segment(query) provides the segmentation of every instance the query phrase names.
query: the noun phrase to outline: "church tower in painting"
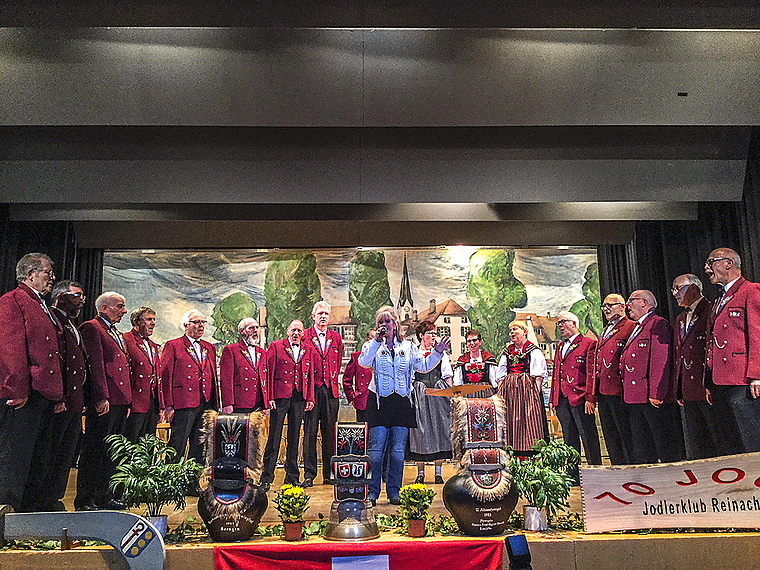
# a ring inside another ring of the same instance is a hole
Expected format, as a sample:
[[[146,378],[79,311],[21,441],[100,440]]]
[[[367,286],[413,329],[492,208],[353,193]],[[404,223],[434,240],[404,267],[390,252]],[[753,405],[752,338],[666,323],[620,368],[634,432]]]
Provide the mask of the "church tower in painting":
[[[404,259],[403,270],[398,303],[397,306],[397,310],[401,321],[407,321],[413,318],[413,302],[408,272],[406,254],[405,252]]]

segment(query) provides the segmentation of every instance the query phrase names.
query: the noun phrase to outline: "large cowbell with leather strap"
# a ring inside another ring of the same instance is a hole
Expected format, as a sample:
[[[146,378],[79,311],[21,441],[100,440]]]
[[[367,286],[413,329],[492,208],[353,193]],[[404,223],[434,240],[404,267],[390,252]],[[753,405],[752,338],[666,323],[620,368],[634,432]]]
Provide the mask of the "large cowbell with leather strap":
[[[327,540],[358,541],[379,538],[379,531],[371,505],[367,500],[367,491],[370,463],[366,450],[367,438],[367,424],[337,422],[336,427],[335,455],[331,459],[331,479],[334,486],[334,498],[324,536]]]
[[[509,455],[504,451],[505,431],[505,405],[501,397],[495,395],[489,398],[475,398],[455,397],[452,402],[452,443],[455,460],[460,464],[456,474],[448,479],[443,489],[444,504],[454,518],[463,533],[474,536],[490,536],[502,534],[506,529],[508,519],[517,503],[518,495],[509,470]]]
[[[198,502],[198,512],[205,523],[213,540],[223,542],[241,541],[250,539],[257,530],[260,520],[268,505],[267,494],[258,486],[262,465],[262,430],[264,416],[261,412],[225,415],[210,411],[205,413],[202,440],[204,451],[205,467],[199,482],[201,490]]]

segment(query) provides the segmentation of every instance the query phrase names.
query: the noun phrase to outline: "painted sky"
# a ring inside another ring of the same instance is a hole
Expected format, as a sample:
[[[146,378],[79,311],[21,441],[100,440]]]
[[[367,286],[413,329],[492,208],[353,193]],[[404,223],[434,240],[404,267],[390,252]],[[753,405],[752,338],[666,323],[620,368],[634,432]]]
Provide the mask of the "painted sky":
[[[182,334],[180,323],[181,314],[193,307],[199,310],[210,320],[204,338],[211,341],[214,328],[211,315],[214,305],[229,294],[240,291],[249,294],[260,307],[264,303],[263,288],[268,259],[277,251],[237,250],[233,251],[158,251],[151,253],[136,251],[107,251],[104,260],[104,290],[115,290],[125,296],[129,311],[141,305],[149,305],[157,311],[156,341],[163,342]],[[596,251],[592,249],[517,249],[513,270],[516,277],[527,287],[528,305],[519,311],[555,315],[583,297],[581,290],[585,269],[596,260]],[[392,301],[397,304],[404,258],[406,253],[414,306],[419,311],[426,310],[431,298],[439,302],[451,297],[464,308],[469,308],[466,291],[470,255],[479,248],[459,246],[448,248],[404,249],[385,249]],[[314,250],[324,299],[333,305],[348,305],[348,282],[349,264],[355,254],[355,249]],[[129,329],[128,317],[118,326],[123,332]]]

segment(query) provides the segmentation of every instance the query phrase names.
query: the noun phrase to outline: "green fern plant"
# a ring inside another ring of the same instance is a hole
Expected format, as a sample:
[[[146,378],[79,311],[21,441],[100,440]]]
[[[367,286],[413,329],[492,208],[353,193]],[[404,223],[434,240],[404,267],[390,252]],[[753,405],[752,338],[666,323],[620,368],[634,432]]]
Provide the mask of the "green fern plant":
[[[521,460],[513,457],[510,462],[510,470],[516,487],[520,496],[526,500],[529,506],[539,508],[545,508],[548,516],[553,518],[560,511],[569,508],[568,498],[573,481],[566,471],[568,467],[579,464],[580,456],[576,450],[562,441],[556,440],[549,443],[543,440],[537,440],[531,448],[536,454]]]
[[[197,483],[202,467],[196,460],[182,458],[175,462],[176,451],[155,435],[149,434],[142,436],[136,445],[120,434],[112,434],[105,439],[109,447],[109,456],[116,466],[116,471],[110,479],[109,490],[130,508],[145,504],[147,509],[146,516],[159,517],[164,505],[174,504],[176,510],[182,510],[186,507],[185,493],[191,486]]]

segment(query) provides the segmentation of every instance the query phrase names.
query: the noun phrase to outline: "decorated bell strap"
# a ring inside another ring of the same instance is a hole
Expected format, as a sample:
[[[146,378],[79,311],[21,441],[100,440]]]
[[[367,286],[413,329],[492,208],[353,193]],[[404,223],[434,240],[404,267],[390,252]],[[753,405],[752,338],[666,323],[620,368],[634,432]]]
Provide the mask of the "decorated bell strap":
[[[453,398],[451,411],[453,455],[455,460],[460,460],[467,449],[481,444],[485,444],[490,447],[503,447],[503,443],[506,439],[505,402],[498,394],[484,399],[472,399],[459,396]]]
[[[508,493],[512,484],[512,479],[508,467],[508,458],[504,450],[493,448],[470,449],[462,460],[463,467],[461,472],[468,475],[465,479],[465,487],[471,495],[482,501],[491,501],[502,497]]]
[[[490,399],[469,399],[467,403],[467,435],[466,442],[491,442],[495,443],[497,440],[497,426],[496,411],[494,401]]]

